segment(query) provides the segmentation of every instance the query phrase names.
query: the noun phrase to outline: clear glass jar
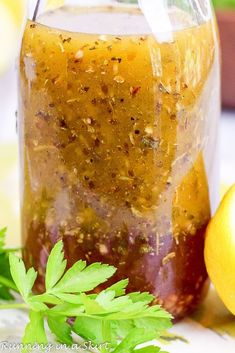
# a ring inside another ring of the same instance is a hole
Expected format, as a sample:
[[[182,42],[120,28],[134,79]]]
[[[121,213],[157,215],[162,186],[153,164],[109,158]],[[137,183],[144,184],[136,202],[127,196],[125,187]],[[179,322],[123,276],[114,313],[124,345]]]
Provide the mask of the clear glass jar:
[[[24,259],[28,266],[34,266],[41,274],[35,290],[43,291],[45,268],[48,256],[52,247],[59,239],[63,239],[65,252],[69,266],[82,257],[89,263],[99,261],[112,264],[118,268],[114,281],[130,277],[129,291],[151,291],[158,301],[178,319],[192,311],[200,301],[206,286],[207,276],[203,258],[204,232],[210,218],[217,194],[216,144],[218,119],[220,111],[220,88],[218,43],[216,26],[209,2],[197,0],[141,1],[137,4],[132,1],[66,1],[64,6],[48,11],[41,1],[33,18],[27,23],[22,44],[20,63],[20,129],[22,216],[22,233],[24,245]]]

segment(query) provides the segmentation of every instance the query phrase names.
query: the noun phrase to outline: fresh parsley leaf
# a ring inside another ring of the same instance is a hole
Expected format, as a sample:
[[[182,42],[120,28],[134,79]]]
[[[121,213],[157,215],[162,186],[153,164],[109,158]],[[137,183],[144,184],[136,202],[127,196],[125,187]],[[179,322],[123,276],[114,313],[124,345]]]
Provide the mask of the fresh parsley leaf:
[[[38,312],[42,312],[47,310],[48,309],[47,305],[43,303],[38,301],[32,300],[33,297],[31,296],[26,300],[24,301],[29,305],[30,309],[35,311]]]
[[[17,289],[14,283],[10,272],[9,257],[9,251],[5,248],[5,244],[6,234],[7,228],[4,228],[0,230],[0,299],[6,300],[10,300],[14,299],[13,295],[12,295],[11,291],[17,291]]]
[[[141,348],[133,351],[133,353],[165,353],[163,352],[162,352],[160,348],[155,346],[149,346],[147,347]]]
[[[138,328],[134,328],[122,341],[116,348],[113,352],[114,353],[132,353],[135,348],[139,345],[143,343],[145,343],[154,339],[155,337],[155,332],[153,331],[149,331],[144,329]]]
[[[85,316],[87,316],[82,313],[84,313],[84,309],[83,305],[74,304],[68,303],[62,303],[64,304],[54,306],[54,307],[50,309],[50,315],[59,316],[76,317]]]
[[[47,263],[45,281],[46,291],[49,292],[57,283],[61,278],[64,273],[67,263],[68,262],[64,259],[63,246],[63,242],[59,241],[54,247],[52,250]]]
[[[130,293],[130,295],[129,295],[132,301],[132,302],[136,303],[134,302],[144,302],[146,304],[150,304],[155,298],[154,296],[146,292],[141,293],[139,292],[133,292],[135,293]]]
[[[5,242],[7,228],[6,227],[0,230],[0,253],[3,252],[4,252]]]
[[[160,348],[151,346],[144,348],[138,348],[138,346],[160,336],[167,329],[171,326],[171,316],[158,305],[149,306],[155,298],[148,293],[131,293],[126,295],[126,288],[129,280],[123,280],[102,291],[98,294],[89,294],[89,292],[110,278],[117,271],[114,267],[98,263],[87,266],[85,261],[79,261],[66,271],[66,261],[64,257],[62,240],[52,250],[47,263],[45,283],[46,292],[35,296],[32,291],[38,273],[32,268],[27,271],[23,261],[12,253],[7,253],[8,264],[4,265],[9,272],[9,287],[6,283],[4,290],[16,285],[22,297],[26,304],[17,304],[17,307],[28,307],[30,311],[30,321],[26,328],[23,343],[38,344],[47,344],[47,338],[43,322],[47,319],[48,327],[58,341],[69,346],[73,343],[72,332],[85,340],[91,340],[94,344],[110,343],[110,349],[105,351],[109,353],[160,353]],[[73,316],[75,322],[70,325],[67,320]],[[22,353],[30,351],[25,348]],[[3,285],[0,276],[0,286]],[[105,350],[101,349],[101,353]]]
[[[141,303],[137,302],[130,305],[126,308],[125,309],[115,313],[111,313],[107,315],[106,319],[113,320],[128,320],[126,319],[137,320],[141,318],[141,319],[145,317],[153,317],[167,322],[172,318],[171,315],[166,312],[160,307],[155,305],[155,306],[150,307]]]
[[[102,314],[100,315],[105,314],[105,310],[104,307],[100,305],[97,301],[89,297],[89,296],[84,293],[83,292],[80,296],[81,302],[83,304],[85,311],[86,314],[90,315],[94,314],[95,315]]]
[[[71,346],[73,342],[72,336],[71,335],[72,331],[71,324],[70,326],[67,322],[67,317],[59,316],[58,317],[48,316],[47,320],[48,324],[49,327],[51,331],[56,337],[58,341],[59,342],[68,346]]]
[[[105,290],[108,291],[113,291],[115,292],[115,296],[118,297],[124,295],[126,291],[126,287],[128,286],[129,280],[127,279],[123,280],[122,280],[116,283],[107,289]]]
[[[76,294],[61,293],[57,293],[55,294],[58,299],[64,302],[72,304],[79,304],[77,305],[81,304],[81,300],[80,295]]]
[[[77,333],[79,336],[88,341],[90,340],[94,342],[96,344],[100,344],[104,342],[103,337],[102,328],[103,322],[99,318],[85,317],[79,317],[75,322],[73,326],[73,331]]]
[[[123,296],[116,298],[115,297],[115,292],[107,291],[103,291],[96,297],[95,301],[101,305],[99,306],[102,306],[106,312],[118,312],[124,309],[129,305],[131,305],[133,304],[129,296]]]
[[[112,325],[113,329],[116,339],[116,346],[132,331],[135,327],[134,322],[131,320],[124,320],[120,321],[112,321]]]
[[[25,301],[26,303],[31,293],[33,286],[37,277],[37,272],[32,268],[30,268],[27,273],[26,270],[24,263],[20,258],[15,255],[11,253],[9,255],[10,269],[12,277],[20,293]]]
[[[24,346],[23,350],[22,348],[22,353],[27,353],[31,351],[30,346],[33,347],[34,344],[42,344],[46,345],[48,342],[44,326],[44,319],[42,314],[38,312],[31,310],[29,314],[30,321],[26,327],[24,336],[22,342]]]
[[[140,338],[137,333],[137,337],[144,341],[139,343],[145,343],[152,339],[160,336],[161,332],[167,329],[171,326],[170,322],[171,316],[168,314],[158,306],[149,307],[146,303],[152,300],[152,296],[145,293],[142,295],[139,293],[134,293],[133,296],[134,301],[131,300],[132,295],[126,295],[115,298],[115,292],[109,291],[106,290],[95,296],[94,295],[84,297],[85,293],[81,295],[84,308],[80,308],[81,311],[80,316],[77,317],[73,326],[73,330],[79,335],[86,339],[95,339],[97,343],[105,342],[108,335],[113,348],[116,349],[118,345],[118,341],[124,341],[123,345],[127,350],[127,343],[130,340],[134,340],[135,332],[139,333],[145,331],[147,332]],[[136,347],[130,346],[126,353],[131,352]],[[138,298],[143,301],[138,302]],[[101,333],[98,336],[97,331]],[[129,336],[131,331],[133,335]],[[121,345],[118,349],[122,349]]]
[[[11,272],[10,274],[9,256],[7,253],[1,252],[0,253],[0,299],[7,300],[12,300],[13,298],[13,294],[12,296],[11,290],[17,290],[12,279]]]
[[[10,289],[9,289],[2,285],[0,285],[0,299],[2,300],[9,301],[14,299],[14,298],[10,292]]]
[[[33,303],[37,302],[39,303],[43,303],[55,305],[58,305],[63,303],[60,299],[50,294],[45,293],[41,295],[36,295],[32,296],[29,298],[29,302]]]
[[[99,285],[107,281],[116,271],[114,267],[107,265],[99,263],[95,263],[91,265],[86,267],[86,262],[82,261],[79,261],[73,265],[65,274],[56,286],[52,289],[53,293],[78,293],[90,291],[97,287]]]

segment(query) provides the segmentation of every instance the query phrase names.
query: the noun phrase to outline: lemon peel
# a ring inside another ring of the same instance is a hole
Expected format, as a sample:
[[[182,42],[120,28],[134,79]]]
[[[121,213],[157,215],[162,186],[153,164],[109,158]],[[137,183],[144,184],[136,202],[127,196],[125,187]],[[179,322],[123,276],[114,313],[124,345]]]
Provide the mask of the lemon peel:
[[[228,309],[235,315],[235,186],[234,184],[225,195],[215,215],[210,222],[206,231],[205,248],[205,260],[208,272],[211,279],[220,297]]]

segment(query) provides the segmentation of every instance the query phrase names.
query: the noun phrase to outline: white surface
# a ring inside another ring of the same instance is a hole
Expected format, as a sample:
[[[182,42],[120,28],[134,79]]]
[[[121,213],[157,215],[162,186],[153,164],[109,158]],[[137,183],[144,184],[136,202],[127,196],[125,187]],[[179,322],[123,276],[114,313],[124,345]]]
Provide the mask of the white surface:
[[[221,180],[225,183],[229,185],[235,183],[235,111],[226,111],[228,112],[223,112],[221,121],[220,140],[220,144],[221,174]]]

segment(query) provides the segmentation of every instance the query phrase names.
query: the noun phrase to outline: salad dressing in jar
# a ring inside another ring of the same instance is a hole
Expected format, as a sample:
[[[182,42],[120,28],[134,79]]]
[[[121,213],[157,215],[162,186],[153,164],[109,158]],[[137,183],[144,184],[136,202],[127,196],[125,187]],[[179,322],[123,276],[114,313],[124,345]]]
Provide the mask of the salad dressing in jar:
[[[178,319],[192,311],[201,300],[207,279],[203,255],[205,229],[211,217],[211,204],[218,187],[213,179],[216,173],[215,163],[216,129],[219,112],[219,78],[218,43],[213,19],[195,22],[189,14],[175,6],[169,6],[166,12],[172,26],[170,41],[159,41],[152,32],[151,27],[138,6],[111,6],[77,7],[65,6],[40,15],[36,22],[28,21],[23,38],[20,62],[20,131],[22,198],[22,232],[24,244],[24,259],[29,267],[34,266],[40,274],[36,287],[37,292],[43,291],[46,262],[52,247],[59,239],[63,239],[65,254],[69,266],[79,259],[85,259],[87,263],[100,262],[111,264],[118,268],[112,282],[129,277],[129,291],[148,291],[155,295],[156,301],[160,303]]]

